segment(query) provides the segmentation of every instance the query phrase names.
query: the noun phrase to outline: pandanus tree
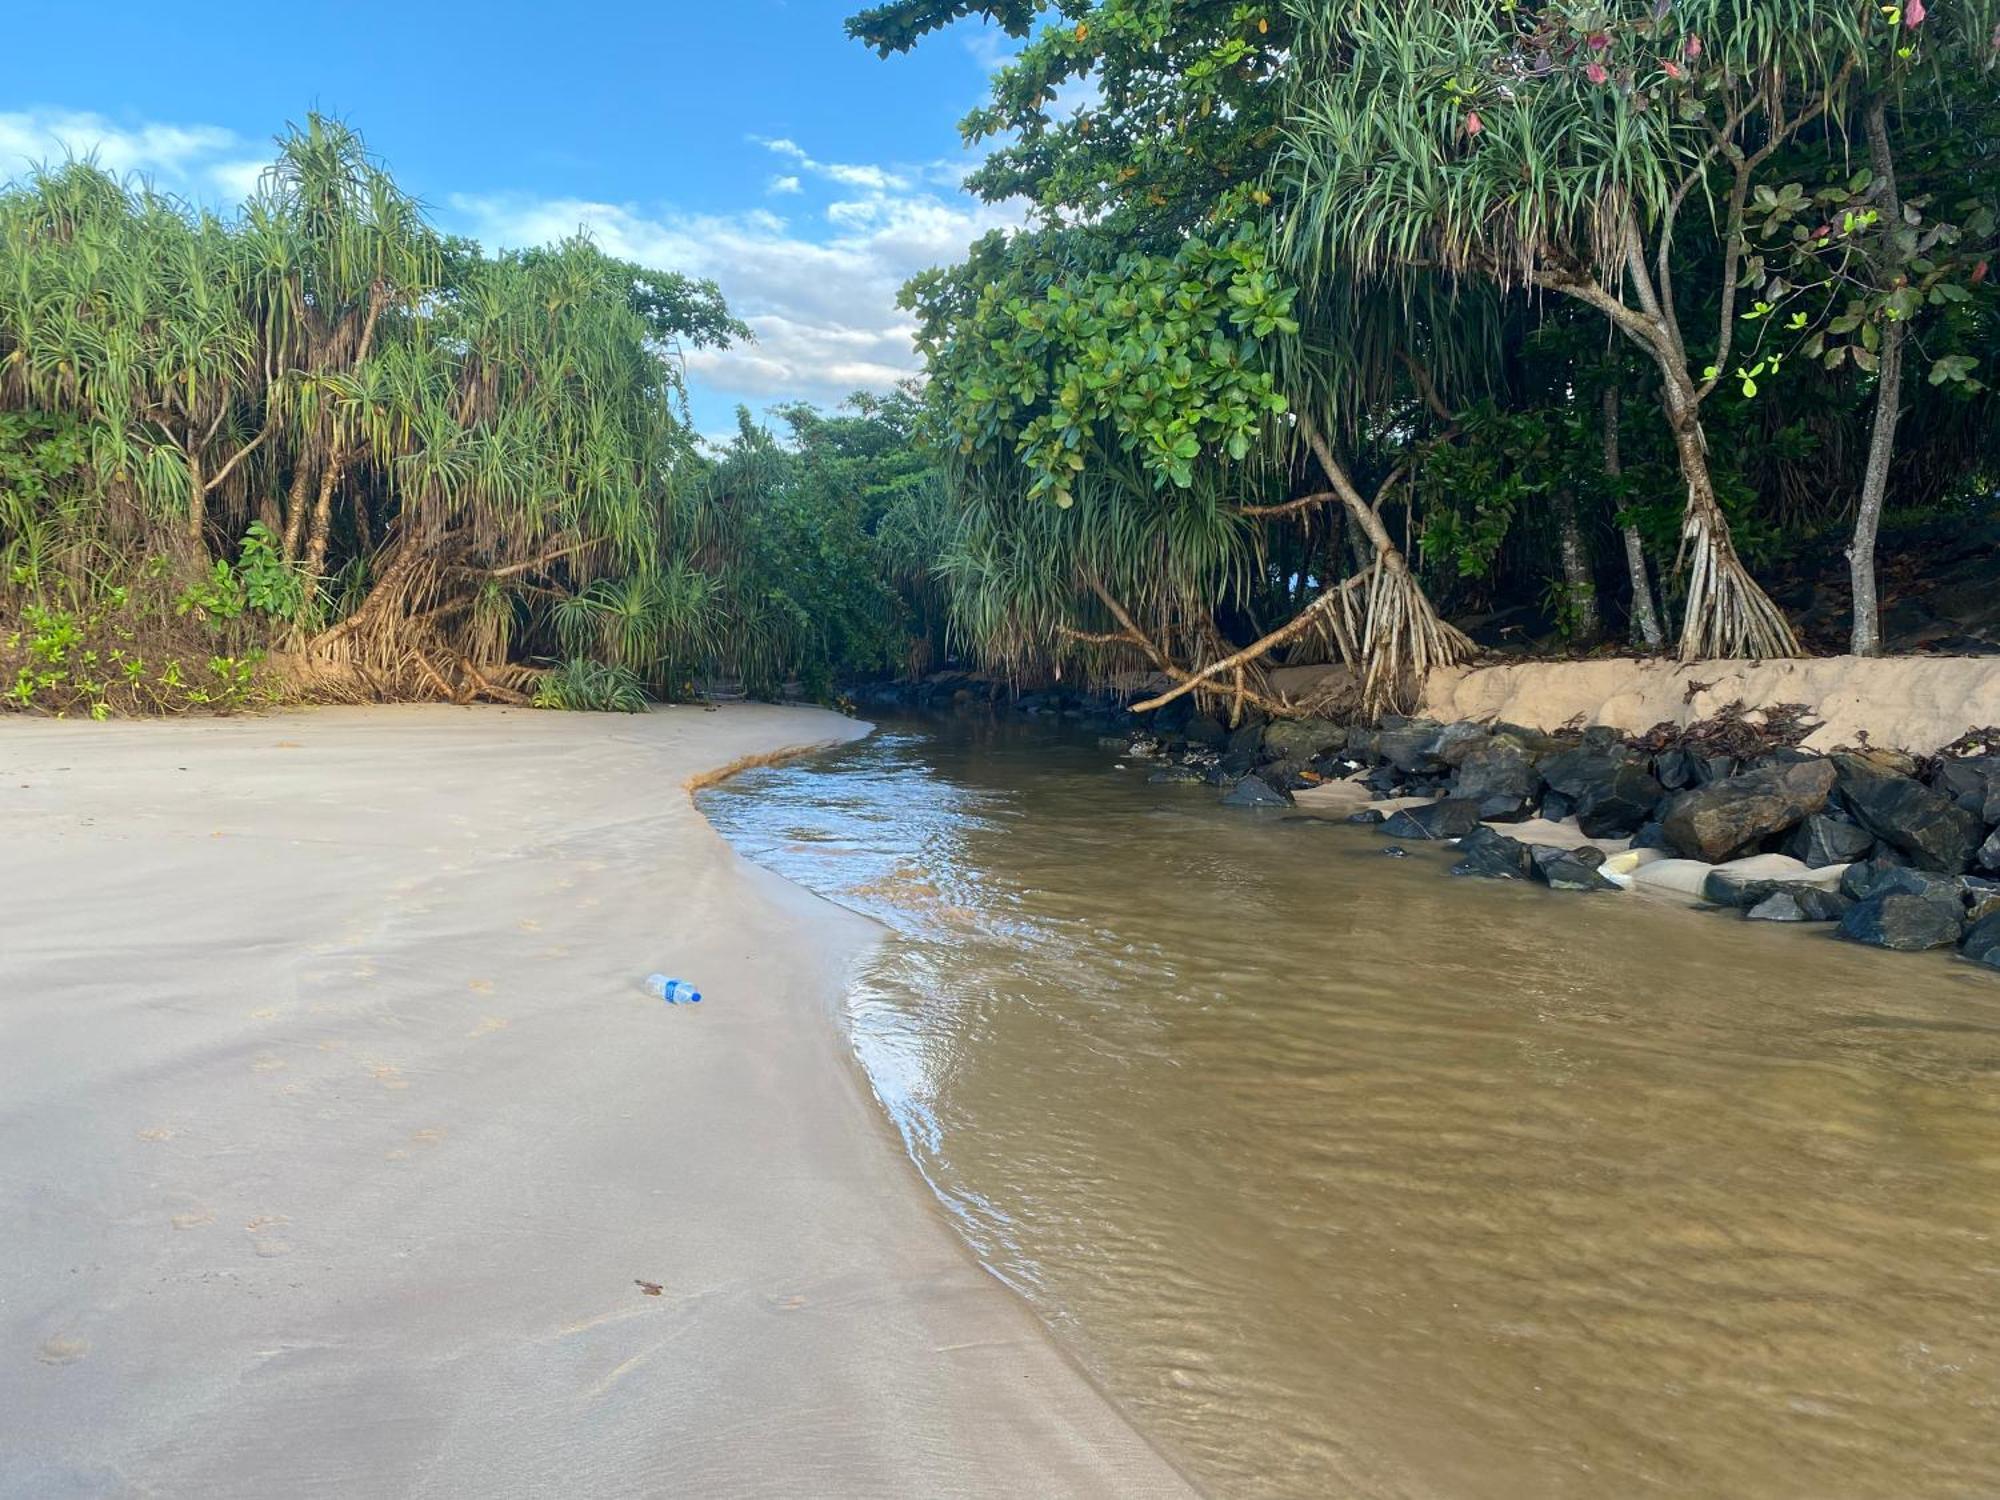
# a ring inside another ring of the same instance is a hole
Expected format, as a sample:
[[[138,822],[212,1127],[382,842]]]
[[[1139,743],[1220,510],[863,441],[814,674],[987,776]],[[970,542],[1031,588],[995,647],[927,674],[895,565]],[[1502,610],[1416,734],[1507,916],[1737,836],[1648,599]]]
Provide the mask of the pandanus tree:
[[[1732,367],[1738,307],[1751,257],[1745,235],[1747,206],[1771,159],[1838,104],[1886,22],[1874,5],[1848,0],[1615,0],[1514,7],[1462,0],[1415,6],[1384,0],[1294,0],[1303,63],[1281,176],[1293,202],[1284,241],[1301,274],[1457,274],[1573,300],[1599,312],[1653,364],[1686,490],[1681,559],[1686,574],[1682,656],[1796,655],[1794,631],[1739,560],[1712,474],[1702,406],[1727,381],[1753,381],[1754,371]],[[1698,214],[1720,253],[1689,253]],[[1682,321],[1701,305],[1715,318],[1706,334]],[[1704,272],[1712,285],[1686,284]]]
[[[713,284],[623,263],[583,240],[491,258],[436,233],[348,127],[315,116],[287,135],[242,217],[229,221],[72,162],[0,192],[0,410],[52,414],[77,435],[88,462],[61,491],[62,522],[90,544],[70,552],[109,560],[108,595],[161,560],[184,581],[210,579],[241,610],[237,561],[255,556],[260,598],[277,602],[269,638],[316,687],[390,695],[518,697],[527,680],[517,655],[587,642],[640,677],[654,677],[690,636],[690,619],[725,607],[689,562],[700,546],[684,481],[694,462],[679,352],[745,336]],[[52,490],[26,522],[37,558],[47,556]],[[167,609],[207,609],[192,593]]]
[[[210,511],[219,495],[244,493],[250,462],[272,433],[264,394],[271,379],[250,307],[250,270],[240,243],[214,215],[192,212],[147,188],[131,194],[91,162],[72,162],[41,174],[5,199],[0,237],[0,400],[69,413],[86,425],[95,469],[145,526],[175,530],[185,555],[202,556]]]
[[[1121,647],[1171,680],[1168,691],[1138,706],[1153,708],[1191,692],[1278,712],[1293,711],[1262,684],[1271,654],[1312,634],[1362,670],[1364,698],[1380,704],[1407,693],[1431,667],[1462,659],[1470,643],[1437,616],[1383,519],[1381,501],[1407,471],[1398,464],[1371,500],[1335,444],[1382,421],[1353,358],[1363,342],[1352,329],[1332,347],[1313,347],[1298,319],[1295,292],[1271,266],[1267,237],[1254,222],[1216,239],[1189,239],[1170,255],[1113,254],[1088,231],[985,244],[962,271],[916,284],[933,401],[967,501],[967,529],[949,562],[973,637],[1014,658],[1056,639],[1073,648]],[[1363,543],[1364,564],[1348,578],[1314,577],[1312,601],[1293,617],[1237,648],[1221,628],[1218,609],[1239,613],[1266,560],[1269,528],[1308,521],[1329,505],[1342,511]],[[1101,629],[1080,628],[1071,600],[1100,617]],[[1305,465],[1317,465],[1319,482],[1295,493]]]

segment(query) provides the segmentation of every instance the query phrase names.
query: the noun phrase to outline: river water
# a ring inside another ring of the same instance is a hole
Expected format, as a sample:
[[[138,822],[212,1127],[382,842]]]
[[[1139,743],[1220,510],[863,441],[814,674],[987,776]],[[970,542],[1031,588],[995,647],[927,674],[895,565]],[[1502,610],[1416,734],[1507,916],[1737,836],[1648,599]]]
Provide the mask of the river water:
[[[1943,957],[1902,957],[1634,896],[1580,896],[1446,877],[1441,849],[1384,859],[1377,835],[1335,822],[1218,808],[1213,789],[1145,785],[1145,764],[1046,730],[969,720],[901,727],[803,762],[749,772],[702,796],[707,814],[745,854],[891,929],[848,1000],[851,1036],[879,1098],[970,1245],[1160,1446],[1214,1494],[1236,1497],[1989,1497],[2000,1495],[2000,979]]]

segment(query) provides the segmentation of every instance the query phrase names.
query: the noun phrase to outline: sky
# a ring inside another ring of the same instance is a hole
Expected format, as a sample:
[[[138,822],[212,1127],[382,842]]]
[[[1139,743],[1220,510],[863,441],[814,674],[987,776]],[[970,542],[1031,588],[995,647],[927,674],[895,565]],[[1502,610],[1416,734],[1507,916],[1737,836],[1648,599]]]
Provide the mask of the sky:
[[[234,205],[271,155],[271,137],[313,108],[348,120],[441,225],[495,248],[543,243],[586,227],[607,251],[657,267],[713,278],[758,338],[740,349],[688,356],[696,428],[717,437],[733,430],[735,408],[803,398],[831,406],[858,389],[883,389],[916,370],[907,316],[894,306],[899,285],[918,270],[950,262],[987,229],[1019,222],[1019,207],[981,205],[958,187],[977,157],[961,145],[956,122],[982,99],[1006,38],[968,23],[888,61],[845,37],[842,22],[861,0],[539,0],[342,0],[209,0],[197,6],[76,0],[20,7],[6,22],[14,65],[0,75],[0,178],[73,150],[212,206]]]

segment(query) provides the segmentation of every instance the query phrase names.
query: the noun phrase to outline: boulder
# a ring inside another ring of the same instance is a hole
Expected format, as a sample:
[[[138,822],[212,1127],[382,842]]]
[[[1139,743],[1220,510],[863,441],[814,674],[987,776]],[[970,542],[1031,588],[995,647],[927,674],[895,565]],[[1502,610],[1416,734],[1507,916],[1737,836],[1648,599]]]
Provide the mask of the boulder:
[[[1525,879],[1529,873],[1529,851],[1525,844],[1481,825],[1462,838],[1459,845],[1460,860],[1450,868],[1453,876],[1510,880]]]
[[[1452,796],[1481,800],[1491,797],[1516,797],[1527,803],[1541,788],[1542,778],[1530,756],[1520,748],[1508,743],[1489,740],[1468,750],[1460,761],[1450,783]]]
[[[1345,749],[1347,742],[1347,729],[1323,718],[1274,721],[1264,729],[1262,745],[1266,754],[1305,763],[1330,751]]]
[[[1248,720],[1227,736],[1226,751],[1229,755],[1255,757],[1262,748],[1267,725],[1258,720]]]
[[[1702,896],[1715,904],[1752,911],[1776,897],[1784,897],[1797,912],[1797,916],[1760,918],[1764,920],[1837,920],[1855,904],[1851,898],[1807,882],[1779,880],[1733,880],[1721,873],[1712,873],[1704,883]]]
[[[1492,795],[1478,801],[1478,816],[1482,822],[1516,822],[1525,820],[1531,813],[1526,798],[1510,795]]]
[[[1167,764],[1155,769],[1147,778],[1147,784],[1201,784],[1206,780],[1205,773],[1197,767],[1181,764]]]
[[[1579,825],[1588,838],[1628,835],[1648,820],[1664,795],[1662,787],[1647,768],[1644,759],[1620,744],[1588,740],[1584,746],[1549,758],[1541,767],[1541,776],[1556,793],[1571,800]]]
[[[1866,900],[1880,894],[1903,893],[1962,903],[1958,882],[1951,878],[1878,859],[1850,864],[1840,877],[1839,891],[1852,900]]]
[[[1873,835],[1855,823],[1828,813],[1815,813],[1800,823],[1785,848],[1786,852],[1815,868],[1836,864],[1848,863],[1866,856],[1875,842]]]
[[[1656,821],[1649,821],[1638,828],[1630,838],[1630,847],[1635,849],[1672,850],[1673,846],[1666,834],[1663,825]]]
[[[1380,809],[1372,808],[1365,808],[1350,814],[1345,821],[1351,824],[1362,825],[1376,825],[1385,822],[1385,815]]]
[[[1279,807],[1293,805],[1295,800],[1289,792],[1273,787],[1263,779],[1253,776],[1244,776],[1221,799],[1223,806],[1242,808]]]
[[[1864,756],[1844,754],[1835,757],[1841,796],[1857,823],[1905,854],[1920,868],[1956,875],[1966,869],[1980,848],[1986,830],[1978,815],[1969,812],[1908,776],[1885,772]]]
[[[1669,749],[1655,756],[1653,764],[1654,774],[1667,792],[1680,792],[1701,784],[1706,780],[1704,761],[1692,752],[1684,749]]]
[[[1855,904],[1839,922],[1838,933],[1843,938],[1897,951],[1919,951],[1955,945],[1961,937],[1963,925],[1958,904],[1897,890],[1871,896]]]
[[[1996,828],[1980,847],[1974,857],[1980,868],[2000,872],[2000,828]]]
[[[2000,755],[1945,758],[1939,764],[1931,782],[1932,788],[1951,800],[1959,807],[1976,815],[1985,823],[2000,821]]]
[[[1490,743],[1490,732],[1485,725],[1466,721],[1445,724],[1435,735],[1429,747],[1429,754],[1445,767],[1457,767],[1469,755]]]
[[[1754,848],[1768,838],[1792,828],[1824,808],[1837,776],[1832,764],[1822,759],[1773,766],[1679,793],[1668,802],[1660,820],[1671,847],[1684,856],[1719,862]]]
[[[1399,771],[1410,774],[1440,769],[1442,764],[1431,751],[1442,726],[1427,720],[1393,720],[1385,717],[1383,728],[1375,736],[1375,754]]]
[[[1771,894],[1745,912],[1746,919],[1755,921],[1802,922],[1809,920],[1796,899],[1789,892],[1779,891]]]
[[[1587,892],[1621,890],[1620,886],[1602,875],[1599,869],[1605,857],[1602,851],[1587,846],[1576,850],[1562,849],[1549,846],[1530,846],[1531,874],[1554,890]]]
[[[1225,744],[1228,738],[1228,732],[1222,724],[1205,714],[1198,714],[1188,719],[1181,731],[1190,743],[1219,748]]]
[[[1574,801],[1568,796],[1553,789],[1544,793],[1540,806],[1539,816],[1551,822],[1562,822],[1571,817],[1575,809]]]
[[[1405,808],[1391,815],[1382,826],[1382,831],[1391,837],[1437,840],[1462,838],[1480,825],[1478,803],[1465,799],[1449,798],[1436,802]]]
[[[1964,936],[1960,950],[1964,957],[2000,968],[2000,914],[1986,916],[1973,923]]]

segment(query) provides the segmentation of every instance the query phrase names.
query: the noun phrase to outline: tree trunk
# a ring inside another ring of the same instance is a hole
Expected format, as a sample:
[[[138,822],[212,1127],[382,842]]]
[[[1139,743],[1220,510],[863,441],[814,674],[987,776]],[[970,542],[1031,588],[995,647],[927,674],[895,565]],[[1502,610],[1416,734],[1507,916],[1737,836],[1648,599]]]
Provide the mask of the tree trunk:
[[[1688,570],[1688,588],[1678,655],[1684,660],[1715,658],[1779,658],[1797,656],[1800,648],[1787,620],[1747,571],[1735,551],[1727,521],[1715,493],[1694,391],[1686,385],[1686,375],[1662,362],[1663,397],[1688,495],[1682,530],[1680,564]]]
[[[305,559],[305,596],[308,604],[316,597],[319,580],[324,571],[330,538],[333,496],[344,465],[345,455],[336,449],[329,456],[320,476],[317,496],[312,515]]]
[[[1648,650],[1657,651],[1663,647],[1664,636],[1654,603],[1642,541],[1637,526],[1629,523],[1621,528],[1632,596],[1631,626]],[[1603,398],[1603,437],[1604,471],[1615,487],[1622,475],[1621,422],[1620,390],[1615,383],[1605,390]]]
[[[189,483],[188,513],[186,527],[187,538],[197,559],[205,560],[206,486],[204,466],[198,454],[190,451],[187,456],[187,468]]]
[[[1851,652],[1858,656],[1877,656],[1881,651],[1875,556],[1880,516],[1885,500],[1899,416],[1905,325],[1902,319],[1890,318],[1885,323],[1878,358],[1878,383],[1869,450],[1853,534],[1847,550],[1852,596]],[[1887,133],[1885,101],[1878,95],[1870,104],[1866,119],[1872,166],[1880,193],[1882,236],[1885,250],[1903,216]]]
[[[1372,713],[1420,696],[1430,669],[1467,660],[1474,650],[1469,638],[1439,617],[1377,511],[1362,496],[1316,426],[1300,414],[1300,429],[1350,516],[1374,552],[1365,606],[1343,619],[1338,635],[1353,642],[1363,673],[1363,705]],[[1350,590],[1339,590],[1342,609],[1352,609]]]
[[[1594,579],[1580,525],[1575,495],[1566,485],[1559,485],[1554,497],[1559,527],[1559,547],[1565,592],[1564,624],[1574,645],[1587,646],[1595,644],[1602,632]]]
[[[300,559],[308,510],[308,497],[313,487],[315,467],[309,455],[301,454],[294,471],[288,493],[283,534],[283,556],[287,562],[296,562]]]

